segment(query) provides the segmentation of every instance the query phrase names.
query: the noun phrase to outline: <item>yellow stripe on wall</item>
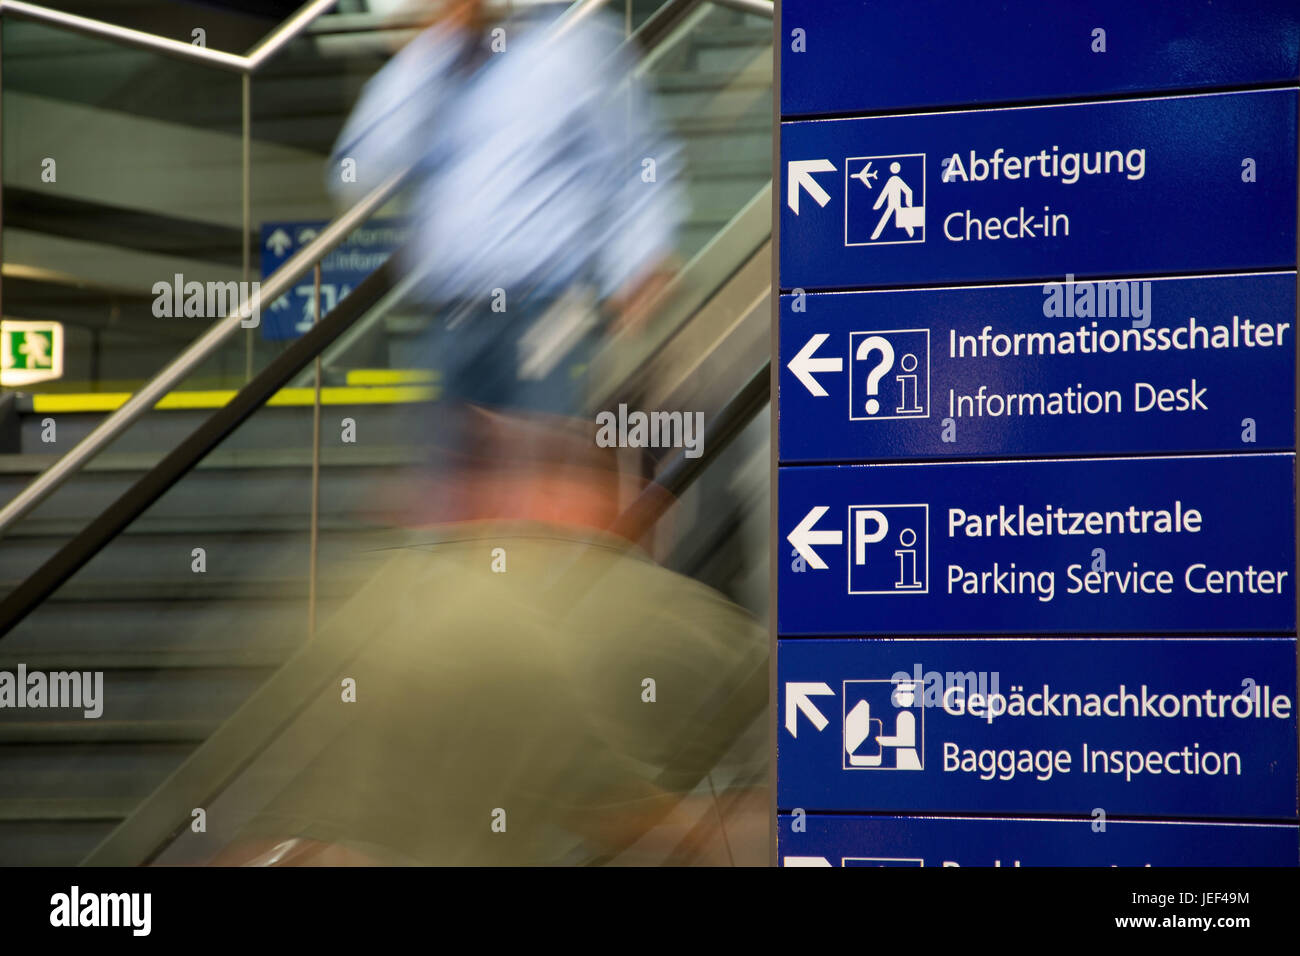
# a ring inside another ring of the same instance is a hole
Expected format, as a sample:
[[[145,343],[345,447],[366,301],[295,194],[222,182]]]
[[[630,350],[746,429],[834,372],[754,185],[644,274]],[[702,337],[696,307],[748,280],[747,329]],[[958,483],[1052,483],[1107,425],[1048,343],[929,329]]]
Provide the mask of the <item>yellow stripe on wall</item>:
[[[321,392],[321,405],[384,404],[404,404],[436,400],[441,392],[435,385],[393,385],[369,387],[354,386],[322,387]],[[38,413],[90,413],[115,411],[130,398],[131,392],[111,393],[55,393],[34,395],[32,401],[33,410]],[[236,390],[196,390],[167,393],[154,407],[159,410],[214,409],[223,407],[237,394]],[[266,404],[277,407],[310,407],[315,401],[315,388],[282,388]]]
[[[374,386],[427,384],[436,380],[434,371],[421,369],[353,369],[346,372],[346,385],[351,386]]]

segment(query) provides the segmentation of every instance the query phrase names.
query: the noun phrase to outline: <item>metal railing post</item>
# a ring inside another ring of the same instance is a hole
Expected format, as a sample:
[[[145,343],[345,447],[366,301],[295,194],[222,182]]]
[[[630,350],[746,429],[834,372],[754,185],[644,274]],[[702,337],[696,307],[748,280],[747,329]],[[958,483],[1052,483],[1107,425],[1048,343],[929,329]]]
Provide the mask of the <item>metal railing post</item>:
[[[4,60],[3,49],[4,41],[3,18],[0,18],[0,322],[3,318],[3,266],[4,262],[3,249],[3,196],[4,192],[3,173],[4,146],[3,125],[3,107],[4,93],[3,74]]]
[[[308,640],[314,638],[316,631],[316,610],[317,598],[320,488],[321,414],[322,358],[318,352],[314,360],[315,380],[313,410],[310,533],[309,550],[308,625]],[[314,292],[313,325],[320,321],[321,267],[318,262],[314,271]]]
[[[241,238],[242,256],[242,281],[247,284],[251,281],[251,239],[252,221],[251,198],[251,75],[245,72],[241,78],[241,111],[242,115],[241,146],[242,234]],[[248,328],[245,337],[245,359],[244,382],[250,381],[253,376],[255,329]]]

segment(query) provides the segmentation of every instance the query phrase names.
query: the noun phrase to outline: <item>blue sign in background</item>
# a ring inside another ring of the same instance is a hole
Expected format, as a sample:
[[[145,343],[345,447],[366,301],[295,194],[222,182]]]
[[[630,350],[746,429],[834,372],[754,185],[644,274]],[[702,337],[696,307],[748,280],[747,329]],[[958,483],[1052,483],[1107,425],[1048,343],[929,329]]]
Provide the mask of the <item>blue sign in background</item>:
[[[1067,633],[1295,633],[1294,524],[1294,457],[1288,453],[1256,455],[897,465],[792,466],[779,469],[778,633],[784,635]],[[1188,513],[1199,512],[1198,530],[1154,534],[1158,515],[1147,518],[1147,533],[1126,530],[1142,510]],[[1192,588],[1256,587],[1256,593],[1192,593],[1185,575],[1193,565]],[[954,537],[949,536],[950,508],[965,513]],[[1208,571],[1241,572],[1241,579],[1210,580]],[[1106,572],[1088,584],[1099,556],[1103,548]],[[1108,532],[1105,513],[1133,510],[1135,517],[1113,519]],[[1168,572],[1167,593],[1135,592],[1161,588],[1158,572]],[[966,535],[972,516],[979,516],[980,537]],[[1046,533],[1059,519],[1072,534]],[[1049,507],[1066,518],[1047,518]]]
[[[355,287],[381,265],[404,240],[409,230],[404,223],[390,221],[375,221],[357,229],[321,261],[321,318],[325,316]],[[284,340],[298,337],[311,328],[314,312],[314,277],[309,273],[288,293],[263,308],[261,318],[262,335],[266,340]],[[299,249],[315,238],[329,222],[321,221],[267,222],[261,226],[260,247],[262,278],[266,279]]]
[[[1294,444],[1296,273],[1124,282],[1122,304],[1129,306],[1131,288],[1146,317],[1045,317],[1045,285],[814,294],[781,298],[780,457],[785,462],[1163,452],[1261,451],[1291,449]],[[1062,276],[1056,292],[1074,306],[1085,290],[1107,302],[1103,283],[1066,284]],[[1024,336],[1053,332],[1052,349],[1068,336],[1074,354],[1049,354],[1047,345]],[[1237,336],[1237,347],[1209,348],[1217,327]],[[1128,351],[1096,352],[1098,343],[1115,350],[1124,336]],[[1053,395],[1066,414],[1046,414]],[[800,380],[796,369],[811,377],[822,396]],[[1131,344],[1139,340],[1167,347],[1138,350]],[[945,419],[952,416],[951,441],[943,441]],[[1176,342],[1197,344],[1193,350],[1168,347]],[[1260,322],[1269,326],[1266,339],[1257,335]],[[888,354],[876,345],[872,337],[885,339]],[[1110,344],[1090,336],[1110,335]],[[812,338],[824,336],[809,353]]]
[[[794,832],[792,815],[779,816],[778,857],[783,865],[880,866],[1135,866],[1296,866],[1300,859],[1300,828],[1283,824],[1238,824],[1108,820],[1104,831],[1093,830],[1093,820],[956,818],[880,816],[808,815],[800,822],[803,832]]]
[[[832,289],[1025,279],[1059,280],[1068,272],[1080,276],[1125,276],[1295,267],[1296,259],[1296,92],[1274,90],[1097,103],[786,123],[782,124],[781,289]],[[1078,172],[1099,150],[1102,173]],[[1014,159],[1017,178],[1006,178],[1007,158]],[[791,168],[791,162],[827,165]],[[946,165],[956,154],[962,166]]]
[[[1090,815],[1099,807],[1109,816],[1175,816],[1293,820],[1297,818],[1296,645],[1295,639],[1038,639],[1030,640],[780,640],[778,660],[778,804],[781,809],[1023,813]],[[1006,703],[992,707],[1011,711],[989,719],[989,700],[996,694]],[[899,697],[902,684],[914,687],[912,697]],[[1016,715],[1015,693],[1029,713]]]
[[[783,38],[781,68],[783,115],[860,112],[996,101],[1064,98],[1135,91],[1168,91],[1288,81],[1300,76],[1300,8],[1291,0],[1184,0],[1180,2],[1134,3],[1129,0],[1092,0],[1088,4],[1044,4],[1039,0],[1003,0],[996,4],[953,3],[948,0],[873,0],[869,3],[828,3],[824,0],[783,0],[782,9]],[[1094,52],[1097,28],[1105,29],[1105,52]],[[795,29],[804,31],[804,50],[793,49]]]

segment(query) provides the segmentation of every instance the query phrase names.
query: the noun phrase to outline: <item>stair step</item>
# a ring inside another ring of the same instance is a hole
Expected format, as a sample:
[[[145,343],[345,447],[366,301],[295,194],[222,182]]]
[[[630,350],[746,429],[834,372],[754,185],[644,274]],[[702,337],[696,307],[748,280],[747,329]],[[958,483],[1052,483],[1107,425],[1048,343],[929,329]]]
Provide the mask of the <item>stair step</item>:
[[[675,123],[679,135],[688,140],[710,140],[715,142],[721,138],[745,136],[746,155],[761,155],[760,143],[765,141],[770,151],[770,138],[759,140],[753,138],[753,134],[760,134],[764,137],[770,137],[772,122],[770,111],[755,109],[735,117],[729,117],[725,125],[720,124],[716,116],[684,117]]]
[[[58,603],[104,602],[131,603],[138,601],[211,601],[234,602],[257,600],[275,600],[294,601],[306,598],[307,582],[301,578],[216,578],[211,575],[194,574],[195,581],[164,581],[133,578],[101,580],[82,580],[74,578],[59,588],[49,600]],[[6,593],[16,587],[19,581],[12,580],[0,583],[0,592]],[[332,590],[328,585],[322,585],[322,590]],[[337,587],[346,586],[342,581]]]
[[[14,671],[19,664],[25,665],[28,671],[90,671],[188,669],[268,669],[280,666],[293,651],[288,648],[256,645],[231,649],[211,650],[206,648],[164,647],[123,651],[113,648],[88,648],[72,651],[46,651],[35,647],[32,653],[12,652],[9,641],[0,643],[0,670]]]
[[[349,451],[410,444],[410,423],[428,412],[428,405],[386,404],[327,405],[322,422],[322,445],[324,449],[344,448]],[[310,449],[312,442],[313,407],[271,406],[262,408],[222,442],[219,453],[250,450]],[[212,414],[212,409],[172,409],[150,411],[113,442],[111,455],[129,452],[153,454],[176,446]],[[31,452],[53,451],[60,454],[76,445],[107,416],[99,412],[25,412],[21,413],[22,449]],[[356,421],[357,444],[341,446],[338,422],[346,416]],[[57,422],[57,446],[41,442],[42,420],[51,417]]]
[[[81,797],[47,798],[20,798],[0,799],[0,822],[29,821],[119,821],[128,815],[140,801],[129,798]]]
[[[0,651],[9,659],[26,661],[45,654],[77,654],[87,650],[112,651],[126,655],[168,649],[180,651],[195,647],[209,653],[238,654],[251,643],[267,652],[290,653],[305,639],[307,622],[305,591],[303,600],[244,601],[239,603],[206,602],[190,600],[164,601],[151,596],[137,601],[123,600],[46,602],[0,641]],[[335,600],[328,598],[317,602],[323,620],[338,606]]]
[[[305,581],[310,569],[310,537],[306,518],[301,527],[287,532],[229,532],[206,529],[179,530],[166,534],[131,533],[118,536],[76,573],[68,587],[79,588],[94,582],[115,582],[124,579],[133,596],[142,593],[130,581],[157,582],[161,588],[182,588],[202,597],[212,588],[221,589],[223,581],[261,579],[269,576],[284,581]],[[377,548],[373,535],[322,533],[318,542],[319,584],[343,585],[345,577],[362,574],[365,568],[386,559],[387,553]],[[11,538],[0,552],[0,588],[13,586],[41,566],[72,536],[24,536]],[[203,548],[207,571],[197,574],[193,569],[193,550]]]
[[[98,718],[85,716],[82,707],[52,708],[6,707],[0,710],[0,726],[4,733],[25,733],[23,727],[66,725],[81,730],[64,729],[63,734],[83,734],[87,740],[114,739],[117,733],[136,733],[130,727],[146,728],[139,733],[152,733],[147,728],[154,724],[198,725],[222,719],[243,703],[274,671],[273,667],[159,669],[110,669],[103,671],[98,704],[101,714]]]
[[[761,19],[755,16],[751,22],[732,25],[710,24],[707,29],[703,29],[693,32],[690,36],[690,42],[695,48],[714,47],[731,47],[738,46],[755,47],[772,46],[773,30],[770,20]]]
[[[228,451],[223,448],[212,451],[196,465],[196,471],[233,470],[311,469],[312,451],[309,446]],[[396,466],[411,464],[419,461],[419,454],[410,446],[367,445],[341,446],[337,443],[322,442],[320,466],[339,469]],[[91,474],[143,473],[163,460],[165,452],[135,452],[131,453],[105,453],[91,459],[80,471]],[[33,476],[49,468],[61,458],[63,453],[24,453],[0,455],[0,476],[22,475]]]
[[[271,468],[256,470],[232,469],[201,469],[187,474],[148,509],[148,515],[157,519],[186,519],[199,516],[244,522],[256,516],[298,517],[305,522],[310,514],[311,480],[310,469]],[[363,466],[354,468],[322,470],[320,482],[320,506],[322,514],[352,516],[354,520],[370,515],[377,524],[394,502],[410,499],[415,475],[397,466]],[[128,472],[80,474],[31,511],[30,520],[80,520],[83,524],[99,515],[137,481],[140,473]],[[0,500],[9,500],[28,484],[27,479],[0,475]]]
[[[0,745],[13,744],[73,744],[144,743],[179,742],[197,744],[206,739],[220,724],[221,720],[179,720],[111,721],[102,718],[95,720],[33,722],[21,721],[0,721]]]
[[[655,73],[649,78],[657,95],[667,95],[686,92],[717,91],[729,88],[735,89],[770,90],[772,77],[745,73],[738,74],[733,71],[674,70]]]
[[[101,842],[117,824],[117,820],[64,820],[53,821],[0,821],[0,866],[15,867],[75,866]]]
[[[278,535],[308,533],[309,521],[297,515],[271,514],[249,514],[232,518],[199,514],[180,517],[145,513],[121,533],[121,537],[144,536],[175,536],[201,534],[224,534],[234,537],[262,535],[268,538]],[[372,538],[384,531],[386,525],[345,514],[321,514],[318,521],[318,528],[323,538],[328,535],[355,541],[357,550],[365,550]],[[85,527],[85,521],[76,519],[26,517],[5,533],[4,540],[11,542],[27,539],[57,538],[66,539],[80,532]]]

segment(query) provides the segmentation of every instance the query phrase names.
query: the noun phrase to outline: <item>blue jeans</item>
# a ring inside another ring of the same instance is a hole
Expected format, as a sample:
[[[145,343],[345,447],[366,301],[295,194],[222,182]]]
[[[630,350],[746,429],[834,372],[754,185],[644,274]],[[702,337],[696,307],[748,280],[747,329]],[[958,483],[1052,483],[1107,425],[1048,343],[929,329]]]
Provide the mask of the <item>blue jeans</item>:
[[[537,325],[558,303],[553,296],[513,303],[504,311],[493,311],[490,302],[459,304],[440,310],[425,332],[419,348],[423,366],[440,372],[441,402],[478,404],[508,411],[541,412],[572,417],[584,416],[589,367],[603,336],[602,321],[593,321],[588,328],[574,327],[561,334],[538,334]],[[536,340],[545,338],[546,344],[539,349]],[[548,328],[557,320],[548,318]]]

